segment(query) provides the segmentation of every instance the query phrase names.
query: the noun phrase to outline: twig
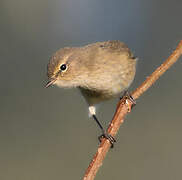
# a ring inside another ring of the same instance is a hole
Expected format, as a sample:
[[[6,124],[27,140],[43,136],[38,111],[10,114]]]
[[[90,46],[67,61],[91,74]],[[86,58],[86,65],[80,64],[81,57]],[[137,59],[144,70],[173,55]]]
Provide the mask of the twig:
[[[182,54],[182,40],[181,40],[177,47],[166,61],[153,72],[135,91],[131,94],[132,96],[135,100],[139,98],[147,89],[151,87],[160,76],[175,63]],[[112,135],[113,136],[115,136],[119,129],[119,128],[124,121],[124,118],[129,111],[130,113],[131,108],[134,103],[134,102],[129,99],[126,99],[126,97],[122,99],[121,99],[118,104],[113,118],[108,128],[108,133]],[[85,173],[83,180],[92,180],[94,179],[99,168],[102,164],[102,162],[104,159],[110,147],[110,142],[106,139],[104,138],[99,146],[99,147],[90,164]]]

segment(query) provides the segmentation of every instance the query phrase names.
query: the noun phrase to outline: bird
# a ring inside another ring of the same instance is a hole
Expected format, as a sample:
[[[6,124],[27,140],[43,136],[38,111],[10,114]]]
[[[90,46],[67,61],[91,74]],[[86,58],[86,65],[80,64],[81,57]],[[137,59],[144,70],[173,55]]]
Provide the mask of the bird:
[[[114,137],[107,133],[96,116],[96,105],[106,100],[116,97],[127,90],[133,81],[136,73],[136,69],[137,59],[133,54],[126,44],[118,40],[112,40],[110,41],[96,42],[84,46],[78,47],[65,47],[60,49],[53,54],[48,63],[47,67],[47,71],[48,81],[45,87],[49,87],[53,85],[56,85],[61,88],[78,88],[88,104],[89,116],[95,120],[102,132],[101,136],[98,137],[101,142],[101,138],[105,138],[109,140],[112,148],[115,141],[116,141]]]

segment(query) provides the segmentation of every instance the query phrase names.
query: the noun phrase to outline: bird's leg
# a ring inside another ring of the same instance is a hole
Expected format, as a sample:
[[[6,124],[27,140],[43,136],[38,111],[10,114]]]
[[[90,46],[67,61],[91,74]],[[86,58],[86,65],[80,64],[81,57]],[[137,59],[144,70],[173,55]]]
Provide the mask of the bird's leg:
[[[89,105],[89,113],[91,117],[92,115],[93,119],[94,119],[101,130],[102,132],[101,136],[98,137],[98,138],[101,143],[101,139],[104,138],[108,139],[109,140],[111,144],[111,148],[113,148],[114,144],[114,142],[116,142],[115,138],[106,132],[106,131],[101,124],[96,116],[96,110],[95,106],[91,105],[90,107]]]
[[[95,114],[92,115],[92,116],[94,120],[95,120],[102,132],[102,133],[98,138],[101,143],[101,139],[104,138],[108,139],[109,140],[111,144],[111,148],[115,147],[114,146],[114,144],[116,141],[114,137],[106,132],[106,129],[105,131],[103,127],[97,118]]]

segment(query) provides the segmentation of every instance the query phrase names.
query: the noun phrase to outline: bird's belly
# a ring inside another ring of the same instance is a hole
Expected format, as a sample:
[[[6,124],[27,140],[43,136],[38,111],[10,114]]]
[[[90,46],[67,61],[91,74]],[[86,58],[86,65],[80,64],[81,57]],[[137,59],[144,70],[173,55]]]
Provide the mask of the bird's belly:
[[[97,104],[101,102],[112,98],[116,96],[122,92],[123,90],[124,92],[124,87],[123,89],[121,85],[119,86],[114,86],[112,87],[107,90],[92,90],[81,88],[79,88],[82,94],[88,103],[90,105]]]

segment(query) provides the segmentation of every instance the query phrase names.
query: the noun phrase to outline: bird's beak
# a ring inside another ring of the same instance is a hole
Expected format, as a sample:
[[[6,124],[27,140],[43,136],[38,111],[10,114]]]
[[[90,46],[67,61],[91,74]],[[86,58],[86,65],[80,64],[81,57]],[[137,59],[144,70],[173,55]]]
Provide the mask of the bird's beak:
[[[45,87],[46,88],[47,88],[54,84],[54,83],[57,79],[58,78],[53,78],[55,79],[50,79],[52,80],[48,81]]]

